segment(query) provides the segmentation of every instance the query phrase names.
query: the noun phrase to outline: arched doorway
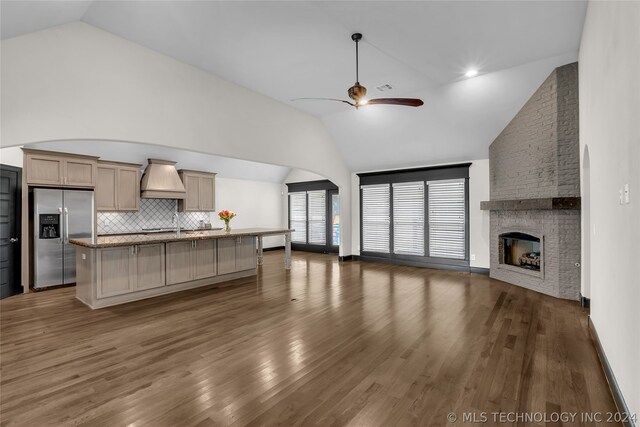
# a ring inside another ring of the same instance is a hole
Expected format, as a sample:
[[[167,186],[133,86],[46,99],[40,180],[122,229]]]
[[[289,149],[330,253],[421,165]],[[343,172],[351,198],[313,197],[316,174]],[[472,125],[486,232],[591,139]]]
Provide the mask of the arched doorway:
[[[581,292],[583,298],[590,298],[590,280],[591,262],[590,243],[591,231],[590,206],[590,158],[588,145],[584,147],[582,166],[581,212],[582,246],[581,275],[582,279]]]

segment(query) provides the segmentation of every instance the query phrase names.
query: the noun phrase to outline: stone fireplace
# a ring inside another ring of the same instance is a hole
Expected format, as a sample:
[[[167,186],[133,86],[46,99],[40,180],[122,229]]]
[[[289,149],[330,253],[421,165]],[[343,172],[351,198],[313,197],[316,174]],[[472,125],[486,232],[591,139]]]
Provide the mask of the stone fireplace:
[[[556,297],[577,300],[580,292],[580,213],[578,111],[578,63],[573,63],[555,69],[490,146],[490,201],[481,202],[481,209],[490,210],[490,275],[494,278]]]

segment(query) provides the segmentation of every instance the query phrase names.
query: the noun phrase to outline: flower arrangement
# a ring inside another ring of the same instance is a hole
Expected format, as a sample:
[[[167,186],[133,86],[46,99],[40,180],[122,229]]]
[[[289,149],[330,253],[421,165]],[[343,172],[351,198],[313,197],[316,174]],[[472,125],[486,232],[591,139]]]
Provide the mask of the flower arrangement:
[[[231,230],[230,223],[231,219],[235,217],[236,215],[233,211],[225,210],[218,212],[218,214],[219,218],[225,222],[225,232],[229,233]]]

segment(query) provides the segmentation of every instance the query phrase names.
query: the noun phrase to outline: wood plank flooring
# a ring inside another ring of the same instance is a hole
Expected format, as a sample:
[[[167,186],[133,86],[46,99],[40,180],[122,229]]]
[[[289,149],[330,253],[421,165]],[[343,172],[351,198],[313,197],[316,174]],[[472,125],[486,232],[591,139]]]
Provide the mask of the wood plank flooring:
[[[587,329],[587,313],[574,302],[555,299],[478,275],[359,262],[338,263],[335,256],[294,252],[292,271],[284,271],[282,251],[265,253],[265,264],[257,278],[237,279],[232,287],[199,289],[94,311],[74,299],[74,287],[11,297],[0,302],[0,425],[7,426],[86,425],[96,426],[351,425],[382,426],[444,426],[451,411],[460,418],[450,425],[475,425],[462,421],[463,411],[481,416],[481,412],[603,412],[616,411]]]

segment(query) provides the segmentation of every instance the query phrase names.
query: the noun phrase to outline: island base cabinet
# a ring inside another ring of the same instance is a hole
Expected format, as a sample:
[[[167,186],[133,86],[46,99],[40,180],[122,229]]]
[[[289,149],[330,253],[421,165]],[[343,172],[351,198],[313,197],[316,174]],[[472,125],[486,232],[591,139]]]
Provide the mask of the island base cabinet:
[[[241,271],[251,269],[255,269],[257,265],[256,242],[256,237],[246,236],[244,237],[239,237],[236,246],[236,271]]]
[[[167,270],[167,284],[171,285],[190,281],[194,279],[193,262],[192,250],[193,248],[193,241],[185,241],[183,242],[172,242],[166,244],[166,248],[167,258],[166,262]]]
[[[97,255],[98,263],[97,298],[105,298],[137,291],[165,286],[164,262],[165,264],[164,244],[151,244],[143,245],[99,249]]]
[[[194,279],[201,279],[211,277],[217,275],[216,262],[216,241],[211,239],[209,240],[200,240],[194,241]]]
[[[232,273],[236,271],[236,245],[235,238],[223,238],[218,240],[218,272],[220,275]]]
[[[142,290],[165,286],[165,243],[158,244],[140,245],[135,247],[136,257],[136,277],[135,290]]]
[[[256,244],[255,237],[248,237],[226,238],[218,239],[218,274],[226,274],[253,269],[255,269],[257,261],[256,256]]]
[[[181,242],[172,242],[166,244],[167,250],[167,282],[169,285],[182,283],[190,281],[212,277],[217,275],[216,260],[216,243],[214,239],[208,240],[197,240]]]
[[[134,288],[135,273],[134,246],[123,247],[105,248],[98,250],[97,257],[97,273],[98,277],[97,298],[103,298],[132,292]]]

